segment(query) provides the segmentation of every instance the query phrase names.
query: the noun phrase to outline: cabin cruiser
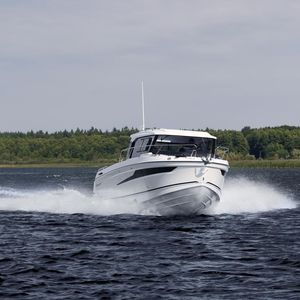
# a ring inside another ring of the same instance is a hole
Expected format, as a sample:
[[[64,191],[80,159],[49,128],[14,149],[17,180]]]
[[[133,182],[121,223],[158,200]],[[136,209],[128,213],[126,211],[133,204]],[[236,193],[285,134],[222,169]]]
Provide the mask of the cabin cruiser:
[[[94,183],[94,192],[96,196],[105,199],[116,199],[123,201],[130,199],[136,202],[143,209],[162,215],[184,215],[201,214],[206,212],[220,201],[221,193],[225,176],[229,168],[228,162],[216,155],[216,138],[207,132],[197,131],[162,129],[147,129],[131,135],[129,148],[123,150],[120,162],[108,167],[98,169]]]

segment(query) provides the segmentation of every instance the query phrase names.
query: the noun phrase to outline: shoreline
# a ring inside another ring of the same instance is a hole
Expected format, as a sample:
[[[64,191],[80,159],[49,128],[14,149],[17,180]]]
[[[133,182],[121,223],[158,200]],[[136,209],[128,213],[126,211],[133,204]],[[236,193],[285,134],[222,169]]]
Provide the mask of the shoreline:
[[[85,162],[81,163],[34,163],[14,164],[0,164],[0,169],[8,169],[21,168],[19,169],[26,168],[86,168],[98,168],[111,164],[106,163],[88,162]]]
[[[85,168],[83,167],[90,168],[99,168],[104,166],[114,164],[113,160],[108,162],[77,162],[71,163],[73,162],[59,163],[28,163],[4,164],[0,164],[0,169],[4,169],[23,168]],[[292,159],[290,160],[235,160],[229,161],[230,168],[300,168],[300,159]]]

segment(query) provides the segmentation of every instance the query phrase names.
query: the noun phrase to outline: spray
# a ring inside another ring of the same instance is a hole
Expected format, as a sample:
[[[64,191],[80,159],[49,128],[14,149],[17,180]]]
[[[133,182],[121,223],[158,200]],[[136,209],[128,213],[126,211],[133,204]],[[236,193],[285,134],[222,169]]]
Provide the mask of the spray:
[[[56,213],[71,214],[78,213],[99,215],[134,214],[142,215],[155,214],[155,210],[150,210],[144,211],[134,199],[130,199],[126,201],[118,199],[100,199],[92,195],[88,195],[78,190],[72,189],[37,191],[35,190],[29,191],[0,187],[0,210],[5,211],[26,211]],[[215,215],[224,214],[258,213],[263,212],[281,209],[293,209],[297,207],[296,202],[289,196],[270,185],[259,183],[244,178],[240,179],[235,179],[227,181],[221,201],[209,214]]]

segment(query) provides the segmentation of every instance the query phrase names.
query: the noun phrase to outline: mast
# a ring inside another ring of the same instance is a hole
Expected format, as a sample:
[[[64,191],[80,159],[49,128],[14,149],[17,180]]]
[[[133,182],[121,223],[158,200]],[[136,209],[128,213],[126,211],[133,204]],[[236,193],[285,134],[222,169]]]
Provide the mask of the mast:
[[[141,82],[142,88],[142,129],[144,132],[145,128],[145,114],[144,99],[144,88],[143,81]]]

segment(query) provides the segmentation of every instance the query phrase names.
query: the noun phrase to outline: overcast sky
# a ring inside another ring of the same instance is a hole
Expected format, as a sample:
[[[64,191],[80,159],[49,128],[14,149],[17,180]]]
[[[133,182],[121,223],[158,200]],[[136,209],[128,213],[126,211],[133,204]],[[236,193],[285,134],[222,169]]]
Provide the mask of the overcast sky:
[[[106,0],[0,0],[0,131],[57,130],[95,127],[105,129],[120,128],[124,126],[141,127],[141,79],[144,83],[146,110],[146,127],[187,128],[241,129],[245,126],[257,127],[282,125],[286,124],[300,126],[300,0],[294,0]]]

